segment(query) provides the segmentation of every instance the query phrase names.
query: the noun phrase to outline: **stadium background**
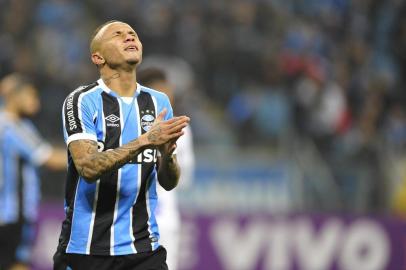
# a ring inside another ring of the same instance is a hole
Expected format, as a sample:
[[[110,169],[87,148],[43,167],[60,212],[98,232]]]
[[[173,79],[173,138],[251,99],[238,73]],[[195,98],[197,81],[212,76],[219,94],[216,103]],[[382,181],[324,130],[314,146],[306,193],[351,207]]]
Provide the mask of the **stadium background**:
[[[134,26],[144,45],[144,58],[151,63],[160,63],[170,68],[170,77],[176,86],[177,96],[175,111],[191,115],[197,164],[193,183],[179,191],[183,216],[182,269],[211,270],[291,269],[406,270],[406,184],[406,1],[398,0],[221,0],[169,0],[165,1],[129,0],[114,1],[102,0],[71,1],[67,0],[0,0],[0,76],[16,71],[34,75],[42,100],[42,111],[34,120],[46,139],[62,146],[61,105],[67,94],[81,84],[95,81],[98,73],[89,61],[88,38],[97,25],[111,19],[123,20]],[[64,174],[42,171],[43,202],[42,217],[34,259],[38,269],[49,269],[50,255],[54,250],[62,212]]]

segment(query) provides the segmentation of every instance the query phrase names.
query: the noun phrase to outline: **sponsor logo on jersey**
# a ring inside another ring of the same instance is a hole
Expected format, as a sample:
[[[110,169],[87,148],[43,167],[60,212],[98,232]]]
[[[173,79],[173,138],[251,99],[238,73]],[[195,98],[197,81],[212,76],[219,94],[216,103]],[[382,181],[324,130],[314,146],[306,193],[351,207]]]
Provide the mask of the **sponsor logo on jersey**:
[[[149,131],[149,130],[151,127],[155,119],[155,117],[154,116],[150,114],[145,114],[147,115],[142,116],[141,121],[141,126],[144,131]]]
[[[157,150],[155,149],[145,149],[143,152],[139,153],[137,157],[129,162],[129,163],[133,164],[150,163],[156,163],[157,161]],[[98,146],[98,152],[100,152],[112,150],[113,149],[105,149],[105,144],[103,141],[99,141],[97,142]]]
[[[157,161],[157,150],[155,149],[145,149],[144,151],[137,155],[136,159],[131,160],[129,163],[133,164],[150,163],[156,163]]]
[[[110,127],[119,127],[119,123],[115,123],[121,119],[117,116],[113,114],[111,114],[106,117],[105,116],[105,120],[107,120],[107,121],[106,125]]]

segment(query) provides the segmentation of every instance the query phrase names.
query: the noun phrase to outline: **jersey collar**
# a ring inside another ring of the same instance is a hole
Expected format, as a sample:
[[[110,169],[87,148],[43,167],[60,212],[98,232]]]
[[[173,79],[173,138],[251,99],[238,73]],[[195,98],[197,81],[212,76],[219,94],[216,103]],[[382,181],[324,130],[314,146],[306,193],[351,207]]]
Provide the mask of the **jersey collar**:
[[[107,92],[107,93],[116,97],[120,97],[117,93],[112,90],[106,85],[102,79],[101,77],[99,80],[97,80],[98,85],[102,88],[103,91]],[[141,86],[138,82],[137,84],[135,94],[135,96],[138,96],[140,94],[141,88]]]

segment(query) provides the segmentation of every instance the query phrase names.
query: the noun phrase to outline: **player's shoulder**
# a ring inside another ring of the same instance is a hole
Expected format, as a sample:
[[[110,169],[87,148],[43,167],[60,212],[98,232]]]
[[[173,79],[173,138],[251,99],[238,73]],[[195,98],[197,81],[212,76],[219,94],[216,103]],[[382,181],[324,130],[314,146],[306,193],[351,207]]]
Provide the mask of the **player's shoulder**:
[[[3,132],[9,130],[15,126],[15,121],[9,116],[11,115],[5,112],[6,111],[1,110],[0,113],[0,132]]]
[[[144,86],[140,84],[139,85],[141,94],[142,92],[147,93],[156,98],[158,102],[169,102],[169,100],[168,96],[164,93],[148,87]]]
[[[80,104],[86,104],[92,106],[96,103],[100,96],[100,92],[102,92],[102,90],[99,86],[99,84],[96,80],[95,82],[77,87],[77,88],[69,93],[65,99],[64,103],[64,107],[69,110],[72,106],[77,106]]]
[[[78,96],[83,93],[87,93],[91,90],[94,90],[98,88],[99,84],[97,81],[96,81],[89,84],[81,85],[72,91],[68,94],[67,98],[75,96]]]
[[[25,118],[17,121],[13,118],[7,113],[1,110],[0,115],[0,133],[2,137],[14,137],[18,135],[22,138],[28,138],[38,133],[38,131],[35,126],[30,119],[25,119]]]

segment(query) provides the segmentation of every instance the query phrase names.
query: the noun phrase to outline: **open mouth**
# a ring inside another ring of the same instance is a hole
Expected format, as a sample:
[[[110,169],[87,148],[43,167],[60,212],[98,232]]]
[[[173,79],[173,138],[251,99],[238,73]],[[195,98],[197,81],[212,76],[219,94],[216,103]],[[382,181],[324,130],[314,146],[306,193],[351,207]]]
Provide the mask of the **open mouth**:
[[[137,46],[133,45],[131,45],[127,47],[126,46],[125,51],[138,51],[138,50]]]

